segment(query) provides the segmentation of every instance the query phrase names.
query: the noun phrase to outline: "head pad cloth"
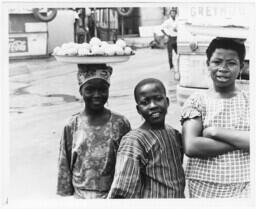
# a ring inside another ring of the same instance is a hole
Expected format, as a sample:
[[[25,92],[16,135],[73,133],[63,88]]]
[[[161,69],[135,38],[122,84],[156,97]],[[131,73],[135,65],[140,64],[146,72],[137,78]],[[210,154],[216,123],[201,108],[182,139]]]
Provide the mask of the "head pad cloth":
[[[86,83],[87,81],[98,78],[98,79],[102,79],[108,83],[109,85],[110,83],[110,77],[112,73],[112,68],[108,66],[105,64],[78,64],[78,71],[77,75],[78,83],[80,87]]]

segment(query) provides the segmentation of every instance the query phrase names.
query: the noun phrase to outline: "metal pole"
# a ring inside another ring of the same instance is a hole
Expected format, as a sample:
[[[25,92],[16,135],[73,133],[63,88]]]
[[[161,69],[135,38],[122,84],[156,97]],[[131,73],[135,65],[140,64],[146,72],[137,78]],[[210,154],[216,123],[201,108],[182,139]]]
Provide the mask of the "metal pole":
[[[109,8],[107,9],[108,13],[108,19],[107,17],[108,21],[108,30],[107,35],[108,33],[107,40],[108,41],[110,41],[110,9]]]
[[[121,34],[123,40],[124,34],[124,17],[122,15],[121,22]]]
[[[93,17],[95,22],[94,27],[94,36],[97,37],[97,25],[96,14],[97,16],[96,12],[96,8],[93,8],[94,12],[93,13]]]

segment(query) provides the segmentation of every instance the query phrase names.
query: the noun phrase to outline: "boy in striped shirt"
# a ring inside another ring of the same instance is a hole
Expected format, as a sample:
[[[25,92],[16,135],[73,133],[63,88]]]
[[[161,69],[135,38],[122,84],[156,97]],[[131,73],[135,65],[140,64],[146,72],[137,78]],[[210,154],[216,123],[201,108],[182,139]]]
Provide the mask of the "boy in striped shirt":
[[[138,128],[131,131],[123,137],[117,155],[117,159],[114,179],[109,193],[107,198],[184,198],[184,192],[185,182],[184,171],[182,166],[183,156],[180,133],[169,125],[165,124],[165,118],[169,104],[169,100],[166,95],[166,91],[162,82],[153,78],[149,78],[141,81],[136,85],[134,92],[135,100],[137,104],[136,107],[138,112],[146,121]]]

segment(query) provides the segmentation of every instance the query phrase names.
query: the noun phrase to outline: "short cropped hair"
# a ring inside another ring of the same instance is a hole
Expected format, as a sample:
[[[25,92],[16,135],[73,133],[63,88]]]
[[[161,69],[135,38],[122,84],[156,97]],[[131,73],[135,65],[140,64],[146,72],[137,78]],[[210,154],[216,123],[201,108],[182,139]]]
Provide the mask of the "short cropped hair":
[[[160,80],[153,78],[147,78],[142,80],[135,86],[134,93],[134,97],[137,104],[138,100],[138,92],[141,87],[147,84],[156,84],[160,86],[163,90],[165,95],[166,95],[166,89],[164,85]]]
[[[239,57],[240,63],[244,63],[243,62],[245,58],[246,51],[244,43],[240,40],[241,41],[231,38],[216,38],[212,40],[208,47],[206,51],[207,59],[209,61],[211,57],[215,50],[220,48],[224,49],[228,49],[233,50],[237,52]]]

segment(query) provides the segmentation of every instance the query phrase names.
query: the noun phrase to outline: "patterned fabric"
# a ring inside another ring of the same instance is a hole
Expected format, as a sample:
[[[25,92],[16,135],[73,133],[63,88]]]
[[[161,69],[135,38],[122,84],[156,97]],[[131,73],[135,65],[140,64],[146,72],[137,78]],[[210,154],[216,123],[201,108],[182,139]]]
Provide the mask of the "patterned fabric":
[[[190,198],[237,198],[244,198],[249,197],[250,193],[250,182],[240,183],[222,184],[209,182],[194,180],[189,180],[188,182],[189,192]]]
[[[203,122],[203,128],[212,127],[211,126],[244,131],[250,131],[249,116],[249,97],[248,92],[242,91],[234,97],[225,99],[219,99],[213,98],[206,93],[197,93],[191,96],[185,103],[182,112],[182,117],[181,121],[182,123],[189,118],[201,117]],[[250,182],[250,153],[242,150],[236,150],[215,157],[201,158],[189,158],[186,171],[186,175],[188,179],[190,179],[227,184],[229,183]]]
[[[102,126],[93,126],[89,125],[86,119],[79,113],[73,116],[68,122],[64,129],[63,135],[60,144],[58,171],[57,194],[62,195],[74,195],[80,198],[97,198],[106,197],[111,185],[113,178],[117,150],[121,139],[130,129],[130,125],[127,119],[124,117],[115,113],[111,112],[110,120]]]
[[[114,179],[108,197],[111,198],[183,198],[184,196],[185,179],[182,165],[183,155],[181,144],[181,137],[178,131],[167,125],[166,129],[156,130],[151,130],[147,131],[139,128],[131,131],[122,138],[117,156],[116,170]]]
[[[78,83],[80,87],[85,83],[90,80],[97,78],[105,80],[109,85],[110,83],[110,78],[112,74],[112,68],[103,64],[79,64],[78,67],[79,69],[77,75]]]

